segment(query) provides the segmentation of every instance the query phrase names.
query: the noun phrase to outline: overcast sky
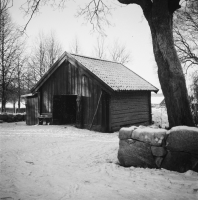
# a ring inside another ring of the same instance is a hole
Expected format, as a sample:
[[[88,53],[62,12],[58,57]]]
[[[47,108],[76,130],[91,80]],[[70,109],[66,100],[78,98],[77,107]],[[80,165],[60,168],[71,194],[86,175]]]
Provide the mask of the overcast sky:
[[[154,60],[150,30],[147,22],[143,16],[142,10],[136,5],[131,5],[119,7],[112,4],[116,9],[112,11],[112,15],[108,18],[112,25],[113,26],[105,27],[107,49],[117,38],[120,43],[124,44],[131,53],[131,61],[126,66],[144,78],[159,89],[160,87],[156,72],[156,64]],[[77,37],[80,44],[83,55],[89,56],[93,56],[93,49],[96,44],[96,38],[98,37],[98,33],[92,31],[92,26],[81,17],[75,17],[79,6],[83,6],[89,0],[81,0],[79,4],[71,0],[66,4],[66,8],[62,10],[53,8],[49,6],[40,7],[40,13],[35,15],[29,24],[26,31],[29,47],[35,42],[35,38],[41,31],[46,34],[50,33],[50,31],[54,31],[58,40],[62,45],[64,50],[69,52],[72,43]],[[19,1],[14,1],[14,6],[10,10],[13,21],[20,26],[24,26],[27,22],[29,18],[24,16],[24,12],[19,8],[26,0],[21,0]],[[110,1],[119,5],[116,0]]]

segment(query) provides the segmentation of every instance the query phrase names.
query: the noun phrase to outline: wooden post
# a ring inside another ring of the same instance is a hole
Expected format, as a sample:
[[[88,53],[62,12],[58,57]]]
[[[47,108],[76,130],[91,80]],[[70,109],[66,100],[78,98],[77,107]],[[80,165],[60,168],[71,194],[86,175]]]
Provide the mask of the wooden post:
[[[91,130],[94,120],[98,110],[100,101],[101,99],[102,93],[102,89],[101,91],[97,105],[93,118],[89,129]]]
[[[151,101],[151,92],[148,92],[148,99],[149,103],[148,101],[149,106],[148,104],[149,108],[149,124],[152,124],[152,114]]]
[[[76,115],[76,125],[78,128],[82,128],[83,124],[82,126],[82,96],[78,95],[76,99],[76,104],[77,108]]]

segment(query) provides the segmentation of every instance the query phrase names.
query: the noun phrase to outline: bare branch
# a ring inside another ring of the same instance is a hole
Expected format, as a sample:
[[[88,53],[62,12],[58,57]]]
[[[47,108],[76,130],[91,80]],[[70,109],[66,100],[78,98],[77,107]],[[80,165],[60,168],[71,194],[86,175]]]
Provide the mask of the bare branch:
[[[119,43],[117,39],[114,43],[114,45],[109,49],[110,57],[110,58],[112,61],[120,63],[124,65],[128,63],[130,60],[131,58],[129,50],[128,52],[126,46]]]
[[[85,20],[91,24],[93,29],[99,32],[104,34],[103,27],[103,25],[110,25],[110,23],[108,19],[108,15],[112,14],[110,12],[112,8],[104,3],[104,1],[100,0],[91,0],[84,8],[80,8],[78,12],[77,17],[79,16],[83,16]]]
[[[96,46],[94,48],[94,53],[97,58],[101,59],[105,59],[106,58],[105,49],[105,38],[103,37],[98,37],[97,39]]]
[[[184,6],[180,11],[177,11],[174,20],[174,32],[175,46],[177,50],[180,59],[186,69],[185,71],[187,72],[189,68],[195,65],[198,65],[198,14],[198,6],[196,10],[194,4],[193,0],[189,1],[188,1],[184,4],[185,8]],[[195,2],[198,5],[196,1]]]
[[[23,33],[26,29],[32,18],[36,11],[37,13],[39,6],[41,0],[37,0],[35,3],[35,5],[33,4],[31,8],[32,9],[30,17],[28,21],[23,29],[23,31],[22,31]],[[28,10],[27,15],[29,12]]]

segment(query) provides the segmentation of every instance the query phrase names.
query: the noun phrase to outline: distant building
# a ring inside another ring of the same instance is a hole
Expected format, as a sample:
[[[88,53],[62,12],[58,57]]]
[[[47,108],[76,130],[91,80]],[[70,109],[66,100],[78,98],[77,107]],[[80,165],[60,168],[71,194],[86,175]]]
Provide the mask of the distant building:
[[[165,99],[164,98],[160,104],[160,107],[166,107]]]
[[[162,93],[160,94],[152,94],[151,97],[151,103],[152,107],[159,107],[162,105],[160,105],[164,99],[164,97]]]

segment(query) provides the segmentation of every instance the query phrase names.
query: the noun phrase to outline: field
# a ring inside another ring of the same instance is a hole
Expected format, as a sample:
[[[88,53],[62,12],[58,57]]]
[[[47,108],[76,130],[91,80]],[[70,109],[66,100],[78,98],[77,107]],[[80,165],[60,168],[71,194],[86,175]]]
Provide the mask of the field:
[[[139,200],[191,200],[198,199],[198,174],[192,171],[184,173],[171,172],[164,169],[145,169],[132,167],[128,168],[121,167],[118,163],[117,154],[119,142],[118,137],[118,132],[112,134],[102,133],[86,130],[78,129],[71,126],[50,126],[46,125],[40,126],[26,126],[24,122],[16,123],[4,123],[0,124],[0,199],[5,200],[64,200],[68,199],[77,200],[87,200],[91,199],[98,200],[126,200],[130,199]]]

